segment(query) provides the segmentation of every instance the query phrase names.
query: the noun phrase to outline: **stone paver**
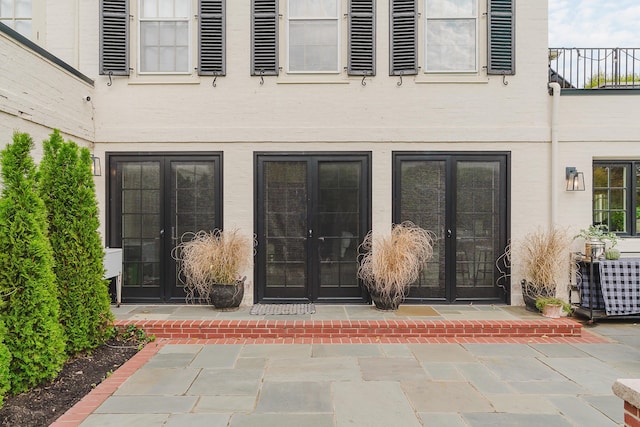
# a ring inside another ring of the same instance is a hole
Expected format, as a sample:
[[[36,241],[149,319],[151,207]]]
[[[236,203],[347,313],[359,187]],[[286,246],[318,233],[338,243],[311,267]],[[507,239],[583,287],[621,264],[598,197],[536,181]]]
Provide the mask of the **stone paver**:
[[[200,372],[198,369],[164,368],[152,368],[146,366],[133,374],[114,394],[117,396],[122,395],[126,396],[143,395],[151,396],[152,395],[175,395],[179,396],[185,394]]]
[[[430,344],[405,342],[356,344],[286,343],[255,344],[249,343],[214,344],[196,341],[157,343],[159,349],[82,422],[82,427],[179,426],[279,427],[283,426],[334,427],[384,426],[511,427],[616,426],[622,424],[623,402],[612,394],[611,387],[616,379],[640,377],[640,325],[621,323],[601,323],[589,330],[608,338],[609,342],[598,344],[570,343],[486,343],[469,342]],[[142,318],[200,319],[208,318],[257,320],[245,311],[221,314],[206,307],[123,307],[114,308],[115,315]],[[445,319],[516,319],[524,314],[513,307],[443,306],[437,310]],[[393,313],[382,313],[365,306],[333,306],[304,318],[333,320],[370,319],[397,319]]]
[[[488,399],[467,382],[439,381],[433,381],[419,382],[403,382],[402,387],[413,406],[418,412],[449,412],[453,413],[470,412],[493,412],[495,411]]]
[[[253,396],[258,392],[264,372],[263,370],[255,369],[202,369],[197,377],[187,392],[188,395],[195,396],[244,396],[248,395]]]
[[[426,381],[429,379],[426,372],[422,367],[417,360],[413,359],[399,358],[360,358],[359,363],[362,374],[362,378],[366,381]]]
[[[331,400],[331,384],[327,382],[265,382],[262,387],[257,405],[256,412],[261,413],[332,413],[333,407]]]
[[[353,382],[336,382],[333,386],[336,422],[336,427],[351,426],[386,427],[392,426],[417,427],[421,425],[413,408],[406,399],[402,389],[397,382],[376,381],[370,382]]]
[[[196,356],[190,366],[194,368],[232,368],[242,348],[240,345],[227,345],[218,347],[205,346]]]

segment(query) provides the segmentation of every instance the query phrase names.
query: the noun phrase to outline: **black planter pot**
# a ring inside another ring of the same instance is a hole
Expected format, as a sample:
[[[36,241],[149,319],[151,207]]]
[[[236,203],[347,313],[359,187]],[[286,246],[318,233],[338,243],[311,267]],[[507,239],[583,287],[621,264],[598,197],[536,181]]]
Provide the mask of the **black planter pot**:
[[[237,310],[242,301],[244,293],[244,280],[238,281],[234,284],[215,284],[211,285],[210,300],[213,306],[217,309],[228,311]]]
[[[525,280],[521,280],[523,300],[524,300],[526,310],[534,312],[540,312],[536,306],[536,299],[534,295],[542,297],[554,297],[556,292],[552,292],[545,289],[536,289],[535,285]]]
[[[380,294],[370,290],[370,295],[375,306],[378,310],[387,311],[394,311],[398,309],[399,305],[403,299],[403,295],[395,295],[391,297],[382,297]]]

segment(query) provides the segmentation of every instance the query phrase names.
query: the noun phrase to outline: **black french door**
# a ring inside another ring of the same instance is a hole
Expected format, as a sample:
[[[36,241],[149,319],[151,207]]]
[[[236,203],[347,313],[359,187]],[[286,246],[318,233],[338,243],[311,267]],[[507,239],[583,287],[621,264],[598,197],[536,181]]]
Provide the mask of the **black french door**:
[[[366,300],[366,296],[357,279],[357,248],[370,226],[369,188],[370,178],[369,174],[370,154],[326,155],[322,154],[256,154],[256,226],[258,242],[256,260],[256,300],[261,301],[295,301],[362,302]]]
[[[433,257],[417,282],[413,285],[407,298],[408,302],[446,302],[487,301],[506,302],[507,296],[503,288],[497,285],[496,259],[504,252],[508,239],[508,181],[509,153],[394,153],[394,223],[409,220],[426,229],[433,231],[437,237]]]
[[[122,298],[124,302],[179,302],[184,300],[184,290],[176,275],[176,264],[170,253],[184,233],[221,228],[221,155],[208,153],[199,155],[159,154],[142,155],[112,154],[108,155],[110,175],[108,184],[109,190],[108,246],[123,248],[123,283]]]

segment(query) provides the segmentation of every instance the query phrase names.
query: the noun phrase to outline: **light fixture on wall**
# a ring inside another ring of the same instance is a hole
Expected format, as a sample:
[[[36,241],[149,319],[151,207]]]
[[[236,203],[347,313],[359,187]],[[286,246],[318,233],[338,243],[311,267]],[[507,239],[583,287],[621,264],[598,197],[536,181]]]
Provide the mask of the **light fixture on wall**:
[[[566,191],[585,191],[584,173],[577,171],[576,167],[566,167],[566,180],[567,184],[566,187]]]
[[[101,167],[100,158],[92,154],[91,157],[92,162],[91,167],[91,169],[93,176],[101,176]]]

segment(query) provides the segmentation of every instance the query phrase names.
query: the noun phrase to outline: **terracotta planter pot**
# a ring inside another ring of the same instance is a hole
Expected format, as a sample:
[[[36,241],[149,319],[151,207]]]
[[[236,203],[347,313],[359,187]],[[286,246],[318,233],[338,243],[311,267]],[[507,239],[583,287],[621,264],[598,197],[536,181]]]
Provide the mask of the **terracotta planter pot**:
[[[543,311],[542,314],[544,317],[555,318],[559,318],[561,317],[562,309],[562,305],[560,304],[548,304],[543,307]]]

